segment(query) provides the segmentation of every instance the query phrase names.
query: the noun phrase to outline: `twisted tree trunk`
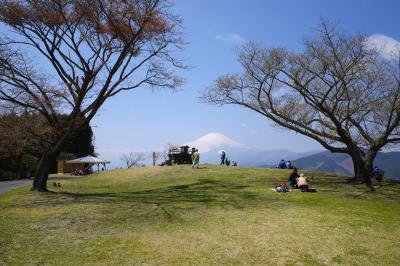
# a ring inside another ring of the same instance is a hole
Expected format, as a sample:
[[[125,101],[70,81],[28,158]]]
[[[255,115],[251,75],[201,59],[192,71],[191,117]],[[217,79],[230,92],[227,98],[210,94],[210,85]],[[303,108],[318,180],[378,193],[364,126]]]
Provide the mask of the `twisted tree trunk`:
[[[36,168],[33,183],[31,190],[33,191],[46,192],[48,191],[47,186],[47,182],[51,167],[51,163],[57,160],[57,158],[71,139],[74,134],[78,133],[84,126],[89,124],[90,120],[86,119],[81,123],[77,124],[73,117],[70,122],[66,128],[65,128],[63,133],[61,137],[56,141],[55,141],[53,146],[48,150],[43,152],[40,160]]]
[[[353,151],[350,154],[353,161],[354,172],[354,176],[351,180],[352,182],[356,182],[365,183],[370,190],[373,191],[375,190],[372,183],[373,171],[373,161],[375,157],[370,154],[363,156],[358,152]]]

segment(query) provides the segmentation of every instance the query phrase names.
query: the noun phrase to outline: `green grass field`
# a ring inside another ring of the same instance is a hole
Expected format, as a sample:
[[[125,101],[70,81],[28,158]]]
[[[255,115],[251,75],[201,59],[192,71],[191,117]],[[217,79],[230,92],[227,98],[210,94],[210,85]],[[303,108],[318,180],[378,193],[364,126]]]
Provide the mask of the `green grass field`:
[[[291,193],[275,193],[270,190],[277,181],[285,180],[289,172],[282,170],[224,167],[205,165],[200,169],[192,169],[188,166],[158,167],[108,171],[84,177],[59,178],[62,187],[53,189],[55,193],[32,193],[25,187],[0,195],[0,265],[43,265],[47,264],[68,265],[134,265],[339,265],[400,265],[400,184],[386,182],[374,193],[369,193],[364,185],[351,185],[343,183],[346,178],[313,173],[311,183],[318,189],[318,193],[302,193],[297,190]]]

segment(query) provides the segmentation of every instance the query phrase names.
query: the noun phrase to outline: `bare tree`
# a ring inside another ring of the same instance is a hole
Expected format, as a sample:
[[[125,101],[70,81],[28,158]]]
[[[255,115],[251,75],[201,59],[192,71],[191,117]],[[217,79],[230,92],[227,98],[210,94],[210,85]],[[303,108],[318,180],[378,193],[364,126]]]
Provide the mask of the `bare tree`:
[[[5,101],[39,113],[46,119],[48,123],[57,133],[50,148],[44,151],[35,173],[32,190],[47,191],[47,182],[49,170],[49,161],[54,160],[62,150],[73,134],[88,124],[105,101],[119,93],[145,86],[156,88],[175,88],[183,82],[173,71],[178,68],[184,68],[174,55],[184,44],[180,31],[181,19],[169,12],[171,6],[168,0],[128,0],[122,1],[86,0],[0,0],[0,22],[11,30],[0,41],[0,101]],[[60,121],[60,113],[65,114]]]
[[[164,144],[164,148],[162,153],[162,157],[164,161],[168,160],[169,158],[168,159],[168,154],[171,148],[175,147],[174,146],[173,144],[168,142],[165,146]]]
[[[123,156],[122,154],[121,160],[126,164],[127,168],[135,167],[140,165],[140,163],[144,161],[146,158],[146,153],[142,152],[130,152],[128,155],[124,154]]]
[[[331,152],[349,154],[353,160],[355,179],[362,180],[373,190],[371,179],[374,159],[379,151],[400,141],[400,98],[399,67],[392,62],[386,61],[374,50],[366,47],[366,39],[363,35],[347,36],[337,31],[333,25],[322,22],[316,37],[305,41],[303,52],[292,53],[283,48],[267,49],[251,43],[243,46],[239,53],[238,60],[243,69],[243,73],[226,75],[218,78],[213,86],[204,91],[202,98],[209,103],[220,105],[229,104],[239,105],[252,110],[272,121],[277,125],[296,132],[315,140]]]

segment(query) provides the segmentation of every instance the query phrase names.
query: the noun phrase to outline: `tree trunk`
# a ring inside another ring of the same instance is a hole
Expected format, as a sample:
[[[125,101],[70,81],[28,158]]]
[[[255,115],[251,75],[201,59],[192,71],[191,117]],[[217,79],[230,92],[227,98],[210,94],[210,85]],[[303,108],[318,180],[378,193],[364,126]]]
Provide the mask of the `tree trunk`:
[[[32,188],[31,190],[34,191],[46,192],[48,191],[47,186],[48,174],[49,176],[50,163],[54,157],[55,156],[49,156],[49,154],[44,153],[46,154],[43,154],[40,160],[36,169]]]
[[[365,183],[370,190],[374,192],[375,189],[372,184],[373,159],[373,158],[368,157],[364,158],[361,154],[355,152],[350,154],[352,158],[353,162],[354,172],[354,176],[351,180],[352,182],[356,182]]]
[[[363,171],[364,173],[365,164],[363,159],[360,155],[356,154],[350,154],[352,158],[354,171],[354,178],[351,180],[354,182],[363,182],[364,180],[363,175],[364,177]]]
[[[373,172],[373,160],[367,159],[365,160],[364,171],[364,176],[365,182],[368,187],[371,191],[375,191],[375,187],[374,189],[372,182]]]
[[[33,191],[48,192],[47,186],[47,182],[49,174],[51,167],[51,163],[57,160],[58,155],[60,154],[71,139],[75,132],[76,134],[80,132],[84,126],[88,126],[90,121],[91,120],[86,118],[83,122],[77,124],[76,121],[77,116],[73,116],[69,122],[69,124],[66,129],[63,133],[61,137],[55,142],[52,148],[48,151],[42,154],[42,156],[36,168],[33,183],[31,190]]]
[[[51,163],[57,160],[58,155],[59,155],[67,144],[71,137],[72,133],[72,129],[70,127],[68,132],[67,130],[62,137],[58,141],[54,143],[53,148],[49,151],[43,153],[41,158],[36,168],[33,183],[31,190],[34,191],[44,192],[48,192],[47,186],[47,182],[49,174],[51,167]],[[77,131],[82,128],[76,128]]]

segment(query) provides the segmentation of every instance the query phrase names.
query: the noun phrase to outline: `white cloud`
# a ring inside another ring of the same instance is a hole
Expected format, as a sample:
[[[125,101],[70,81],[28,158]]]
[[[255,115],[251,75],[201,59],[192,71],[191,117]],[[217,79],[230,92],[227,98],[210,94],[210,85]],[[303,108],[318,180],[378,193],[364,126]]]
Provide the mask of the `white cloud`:
[[[232,44],[236,44],[239,45],[244,43],[245,41],[243,37],[236,33],[231,33],[233,34],[217,34],[215,37],[216,40],[227,42]]]
[[[247,126],[247,124],[245,123],[241,123],[240,126],[244,128],[248,127]]]
[[[377,50],[384,58],[390,60],[394,59],[398,59],[400,50],[400,43],[399,41],[395,39],[382,34],[376,34],[369,36],[367,39],[366,45],[368,48],[372,48]]]

